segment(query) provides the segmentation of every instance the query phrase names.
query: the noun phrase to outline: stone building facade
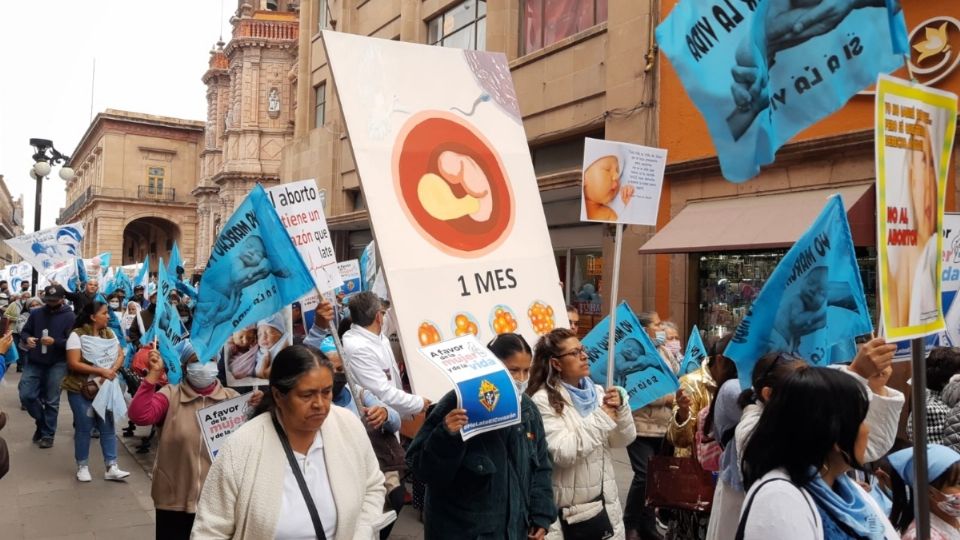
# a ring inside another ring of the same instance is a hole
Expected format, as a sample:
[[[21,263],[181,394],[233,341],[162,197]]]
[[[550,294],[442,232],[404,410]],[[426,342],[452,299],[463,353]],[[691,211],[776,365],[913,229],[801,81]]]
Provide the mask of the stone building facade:
[[[23,234],[23,198],[13,199],[2,175],[0,175],[0,267],[19,262],[21,257],[2,240],[12,238]]]
[[[297,86],[295,138],[284,150],[281,177],[284,182],[313,177],[327,194],[326,209],[339,259],[355,258],[372,237],[351,149],[319,32],[324,29],[416,43],[503,52],[511,68],[543,204],[556,257],[557,269],[568,302],[579,304],[584,313],[582,328],[590,328],[601,312],[601,302],[611,270],[603,261],[609,259],[612,227],[580,222],[580,171],[585,136],[656,146],[657,126],[657,72],[651,34],[658,20],[655,3],[632,0],[304,0],[300,6],[300,60],[296,73]],[[633,270],[654,264],[654,257],[640,257],[634,253],[624,261],[624,280],[633,279],[631,286],[621,288],[621,296],[636,306],[654,301],[654,289]],[[629,231],[628,237],[650,236],[651,227]]]
[[[201,154],[200,181],[193,193],[197,203],[198,233],[195,248],[198,255],[194,268],[198,273],[203,270],[217,233],[256,182],[269,186],[280,181],[281,149],[293,136],[293,113],[296,93],[293,72],[296,62],[299,26],[295,3],[284,0],[265,2],[253,0],[239,0],[235,16],[231,18],[232,36],[228,43],[219,42],[210,53],[209,66],[202,79],[207,88],[208,113]]]
[[[72,154],[69,166],[74,168],[76,177],[66,185],[66,207],[61,210],[58,223],[82,222],[86,232],[81,251],[86,257],[110,251],[113,265],[138,263],[150,254],[151,271],[156,271],[159,258],[167,260],[174,241],[178,241],[185,264],[192,264],[196,259],[195,249],[197,220],[197,205],[191,193],[198,185],[204,122],[108,109],[95,117]]]

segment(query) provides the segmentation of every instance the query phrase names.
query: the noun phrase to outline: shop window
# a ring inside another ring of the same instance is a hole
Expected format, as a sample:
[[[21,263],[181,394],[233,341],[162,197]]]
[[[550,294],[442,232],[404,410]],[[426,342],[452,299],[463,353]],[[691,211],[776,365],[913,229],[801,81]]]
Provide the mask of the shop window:
[[[485,50],[486,18],[486,0],[464,0],[428,22],[428,44],[460,49]]]
[[[566,303],[576,306],[580,314],[579,330],[582,337],[604,317],[601,309],[603,256],[600,247],[591,249],[573,249],[556,251],[555,255],[560,276],[564,286],[564,292]]]
[[[165,171],[163,167],[148,167],[148,192],[152,195],[158,195],[163,193]]]
[[[784,255],[786,250],[758,252],[729,252],[701,254],[699,262],[699,328],[707,333],[719,336],[734,331],[745,316],[750,306]],[[872,317],[876,317],[877,296],[876,251],[873,247],[856,248],[857,258],[866,297],[868,309]]]
[[[607,0],[522,0],[521,43],[521,55],[529,54],[603,22],[607,21]]]
[[[326,86],[324,82],[315,87],[315,119],[314,128],[319,128],[325,126],[325,120]]]

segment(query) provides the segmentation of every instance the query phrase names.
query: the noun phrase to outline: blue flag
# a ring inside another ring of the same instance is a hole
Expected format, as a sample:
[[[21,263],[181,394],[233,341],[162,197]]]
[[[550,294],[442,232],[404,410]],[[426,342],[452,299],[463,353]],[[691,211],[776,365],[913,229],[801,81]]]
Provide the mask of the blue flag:
[[[168,274],[176,281],[180,281],[180,275],[177,271],[178,266],[182,268],[183,263],[178,245],[176,241],[174,241],[169,263]]]
[[[615,363],[614,384],[627,390],[631,410],[636,410],[666,395],[676,392],[679,388],[679,381],[670,366],[666,363],[626,302],[622,302],[618,307],[615,335]],[[590,364],[591,379],[598,384],[606,386],[609,343],[608,342],[610,323],[608,315],[582,339],[582,345],[586,351]]]
[[[113,286],[114,290],[122,289],[127,299],[131,298],[133,295],[133,285],[127,275],[122,268],[119,267],[114,279]]]
[[[157,333],[157,347],[166,368],[168,380],[170,384],[178,384],[182,377],[182,373],[180,357],[175,344],[162,333]]]
[[[202,363],[213,359],[232,333],[258,321],[264,320],[300,298],[315,287],[313,279],[262,187],[257,184],[224,226],[214,245],[200,284],[191,333],[191,339],[198,357]]]
[[[78,282],[81,284],[85,284],[88,280],[85,264],[83,259],[77,257],[76,261],[77,275]]]
[[[135,286],[142,286],[146,289],[147,285],[149,281],[149,266],[150,268],[149,254],[147,254],[144,260],[140,269],[135,277],[133,282]]]
[[[681,0],[656,31],[656,40],[673,65],[690,98],[704,116],[725,178],[738,183],[757,175],[761,166],[774,162],[776,150],[795,135],[843,106],[853,95],[875,83],[879,72],[892,72],[903,64],[903,54],[908,52],[906,26],[899,0],[836,0],[802,1],[777,0],[757,1]]]
[[[852,360],[855,355],[855,337],[873,332],[846,213],[841,197],[836,195],[829,198],[825,208],[810,228],[787,253],[772,273],[735,332],[723,354],[737,364],[741,387],[750,388],[753,368],[759,358],[770,352],[779,352],[797,356],[815,365],[827,365]]]
[[[694,325],[686,348],[684,357],[679,370],[678,376],[683,376],[695,371],[701,367],[702,361],[709,355],[702,340],[698,327]]]
[[[140,342],[145,344],[156,340],[162,358],[167,369],[167,376],[171,383],[176,384],[179,380],[181,373],[179,355],[174,352],[175,348],[183,339],[185,330],[176,309],[170,304],[169,295],[175,288],[173,281],[167,272],[161,257],[158,266],[157,299],[153,322]]]

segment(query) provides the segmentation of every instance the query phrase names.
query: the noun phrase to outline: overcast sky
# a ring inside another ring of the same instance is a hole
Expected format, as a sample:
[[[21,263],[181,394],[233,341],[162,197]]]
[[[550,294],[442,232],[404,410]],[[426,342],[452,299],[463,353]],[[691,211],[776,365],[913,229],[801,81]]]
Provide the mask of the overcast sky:
[[[92,101],[94,115],[109,108],[198,120],[206,120],[205,88],[200,79],[207,67],[208,53],[222,31],[227,42],[231,28],[228,21],[238,2],[232,0],[46,0],[3,2],[3,15],[0,19],[0,133],[0,170],[13,197],[24,195],[25,231],[33,231],[35,182],[27,175],[33,163],[29,138],[49,138],[60,152],[71,155],[90,122],[92,65],[96,57],[95,88]],[[41,228],[52,226],[65,200],[64,184],[55,170],[43,186]]]

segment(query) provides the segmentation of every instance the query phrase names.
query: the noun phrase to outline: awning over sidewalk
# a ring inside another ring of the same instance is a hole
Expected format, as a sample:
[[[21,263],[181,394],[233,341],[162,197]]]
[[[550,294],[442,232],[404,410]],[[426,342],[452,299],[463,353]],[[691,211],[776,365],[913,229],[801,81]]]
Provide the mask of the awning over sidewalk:
[[[734,198],[691,202],[639,250],[640,254],[754,250],[790,247],[810,226],[822,210],[827,197],[835,193],[841,194],[847,213],[855,246],[871,246],[876,244],[875,197],[874,183],[853,186],[753,196],[741,196]]]

